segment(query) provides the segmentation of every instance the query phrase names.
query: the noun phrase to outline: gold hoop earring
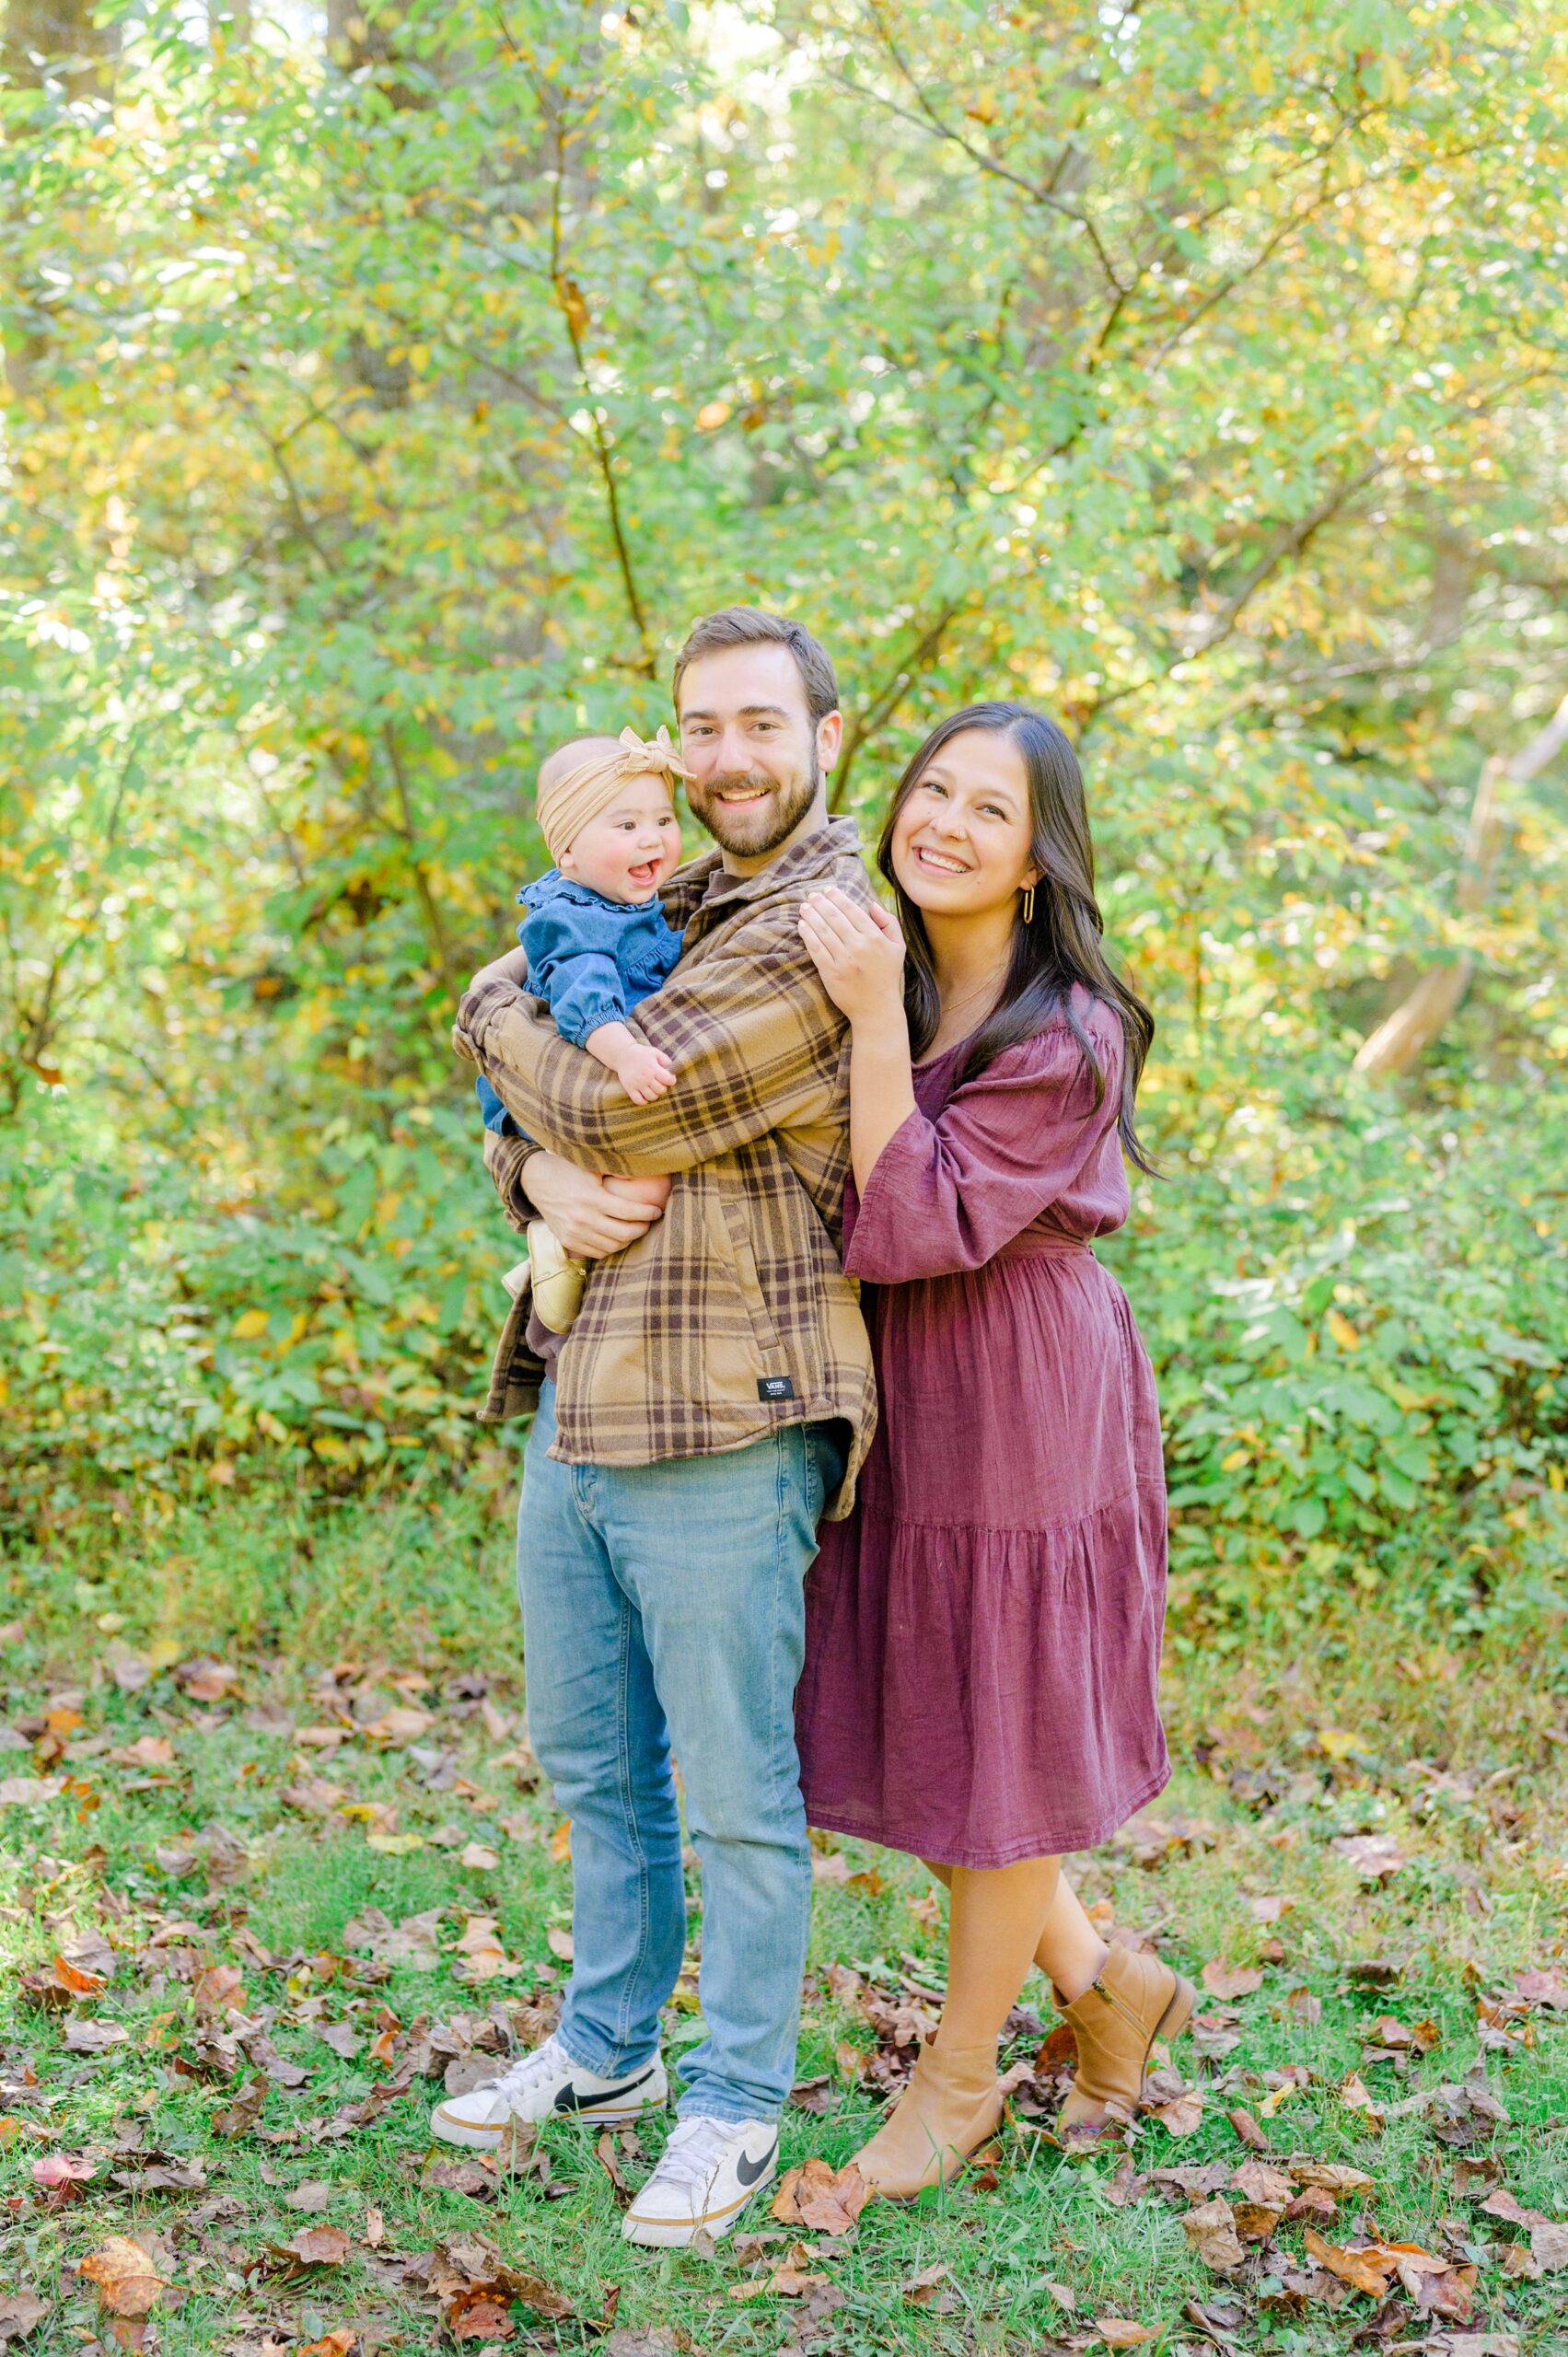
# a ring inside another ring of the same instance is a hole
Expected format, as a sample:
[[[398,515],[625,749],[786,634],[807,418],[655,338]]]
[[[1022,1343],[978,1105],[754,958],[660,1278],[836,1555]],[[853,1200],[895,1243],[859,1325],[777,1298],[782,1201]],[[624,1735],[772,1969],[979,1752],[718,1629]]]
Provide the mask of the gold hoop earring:
[[[1035,888],[1031,884],[1023,893],[1023,922],[1027,925],[1033,922]]]

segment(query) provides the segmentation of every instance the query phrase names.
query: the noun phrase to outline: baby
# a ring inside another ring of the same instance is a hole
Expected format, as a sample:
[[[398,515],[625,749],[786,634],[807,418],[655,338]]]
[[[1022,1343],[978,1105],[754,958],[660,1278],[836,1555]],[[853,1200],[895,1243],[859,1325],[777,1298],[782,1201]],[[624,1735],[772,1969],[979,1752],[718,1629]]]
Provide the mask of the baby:
[[[519,890],[518,900],[528,911],[518,934],[528,960],[528,989],[547,1003],[561,1036],[591,1054],[617,1076],[633,1103],[648,1103],[673,1085],[677,1074],[668,1058],[630,1031],[625,1016],[667,980],[679,956],[681,941],[664,918],[657,889],[679,863],[681,845],[670,780],[687,775],[663,726],[650,744],[627,728],[620,736],[574,739],[546,757],[536,791],[538,820],[555,865],[542,879]],[[529,1259],[505,1280],[516,1295],[531,1273],[533,1306],[542,1324],[555,1333],[567,1331],[580,1306],[587,1269],[569,1255],[543,1220],[528,1227]],[[488,1080],[477,1082],[485,1125],[502,1133],[516,1133],[516,1126]],[[668,1181],[625,1182],[662,1202]]]

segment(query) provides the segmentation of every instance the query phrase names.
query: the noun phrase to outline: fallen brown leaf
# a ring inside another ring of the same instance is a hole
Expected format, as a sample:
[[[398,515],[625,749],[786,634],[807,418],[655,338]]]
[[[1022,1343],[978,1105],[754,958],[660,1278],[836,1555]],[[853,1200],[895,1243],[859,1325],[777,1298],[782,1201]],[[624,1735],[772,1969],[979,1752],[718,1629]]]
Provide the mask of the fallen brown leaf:
[[[49,2012],[64,2012],[81,1999],[99,1996],[108,1985],[104,1976],[83,1968],[63,1955],[55,1955],[47,1969],[23,1974],[19,1982],[26,2001]]]
[[[1359,2034],[1364,2043],[1394,2051],[1411,2051],[1424,2055],[1439,2043],[1440,2033],[1435,2023],[1426,2020],[1408,2026],[1391,2015],[1383,2014],[1364,2025]]]
[[[340,2229],[331,2226],[304,2227],[283,2244],[271,2247],[274,2257],[285,2263],[292,2261],[302,2267],[337,2266],[343,2264],[351,2248],[350,2237]]]
[[[1205,1989],[1217,1999],[1228,2002],[1255,1992],[1261,1987],[1264,1976],[1260,1968],[1245,1967],[1227,1967],[1211,1960],[1203,1966],[1202,1977]]]
[[[869,2195],[869,2188],[853,2162],[837,2172],[815,2155],[800,2167],[788,2171],[772,2205],[772,2215],[785,2225],[801,2225],[814,2231],[842,2235],[852,2231]]]
[[[27,2338],[50,2312],[49,2305],[29,2293],[24,2292],[0,2296],[0,2344]]]
[[[1527,2004],[1540,2005],[1556,2010],[1568,2010],[1568,1981],[1558,1972],[1548,1969],[1530,1969],[1516,1974],[1513,1985],[1517,1996]]]
[[[1238,2107],[1229,2110],[1226,2116],[1229,2123],[1240,2140],[1255,2153],[1267,2153],[1270,2149],[1268,2139],[1251,2113],[1243,2107]]]
[[[193,1999],[198,2012],[244,2012],[246,1993],[243,1976],[238,1968],[225,1964],[215,1964],[203,1969],[196,1977],[192,1989]]]
[[[1349,2165],[1321,2162],[1309,2155],[1292,2154],[1284,2165],[1293,2177],[1303,2186],[1320,2188],[1337,2195],[1371,2189],[1376,2181],[1371,2175]]]
[[[1543,2222],[1530,2226],[1530,2254],[1543,2271],[1554,2272],[1568,2267],[1568,2223]]]
[[[1484,2213],[1527,2228],[1551,2223],[1543,2212],[1525,2207],[1505,2186],[1492,2192],[1479,2205]]]
[[[1364,1881],[1383,1884],[1408,1863],[1392,1835],[1374,1833],[1333,1838],[1330,1846],[1354,1866]]]
[[[1109,2348],[1116,2349],[1130,2349],[1153,2341],[1159,2337],[1157,2328],[1144,2327],[1133,2321],[1108,2316],[1095,2319],[1095,2329]]]
[[[1203,2117],[1204,2098],[1202,2089],[1190,2087],[1170,2100],[1153,2108],[1151,2116],[1158,2119],[1173,2138],[1180,2139],[1196,2132]]]
[[[1242,2163],[1230,2177],[1228,2184],[1249,2202],[1283,2208],[1293,2199],[1295,2189],[1292,2176],[1281,2166],[1254,2160]]]
[[[117,2235],[78,2262],[76,2272],[97,2286],[101,2304],[111,2316],[140,2318],[150,2313],[166,2285],[149,2255],[137,2241]]]
[[[254,2126],[264,2106],[270,2082],[264,2074],[259,2074],[250,2080],[235,2102],[214,2114],[212,2123],[215,2132],[226,2139],[233,2139],[246,2132]]]
[[[1114,2207],[1126,2208],[1142,2194],[1147,2180],[1137,2171],[1132,2156],[1128,2154],[1123,2157],[1111,2176],[1101,2184],[1100,2195]]]
[[[1215,2272],[1229,2273],[1242,2267],[1245,2256],[1229,2203],[1218,2196],[1189,2211],[1181,2222],[1188,2243],[1203,2263]]]

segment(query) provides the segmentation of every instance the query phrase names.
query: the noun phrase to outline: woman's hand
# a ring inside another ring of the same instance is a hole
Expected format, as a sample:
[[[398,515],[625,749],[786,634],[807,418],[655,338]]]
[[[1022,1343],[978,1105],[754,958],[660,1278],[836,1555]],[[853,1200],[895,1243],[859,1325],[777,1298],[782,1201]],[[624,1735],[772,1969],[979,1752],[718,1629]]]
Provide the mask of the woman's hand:
[[[807,898],[798,918],[799,934],[834,1004],[854,1024],[892,1017],[903,1025],[902,976],[905,952],[901,931],[896,920],[877,904],[862,909],[838,886],[829,886]]]

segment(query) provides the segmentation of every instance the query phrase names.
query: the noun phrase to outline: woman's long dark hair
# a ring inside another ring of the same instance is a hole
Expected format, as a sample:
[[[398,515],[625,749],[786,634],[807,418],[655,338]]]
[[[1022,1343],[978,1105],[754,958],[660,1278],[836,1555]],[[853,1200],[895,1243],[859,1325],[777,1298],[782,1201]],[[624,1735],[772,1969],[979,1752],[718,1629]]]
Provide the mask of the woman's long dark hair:
[[[900,888],[890,861],[894,829],[904,804],[940,749],[957,735],[972,729],[1005,733],[1019,749],[1028,776],[1032,830],[1031,861],[1040,871],[1030,923],[1017,917],[1009,968],[1001,998],[970,1043],[963,1077],[973,1077],[1003,1051],[1064,1016],[1095,1078],[1095,1107],[1103,1103],[1107,1077],[1094,1046],[1071,1003],[1075,983],[1114,1010],[1126,1042],[1117,1127],[1124,1152],[1138,1168],[1154,1175],[1135,1132],[1133,1101],[1156,1027],[1149,1010],[1111,969],[1102,948],[1103,921],[1094,892],[1094,857],[1082,773],[1071,743],[1057,724],[1019,703],[989,701],[963,708],[940,723],[914,755],[899,782],[878,846],[877,865],[892,888],[906,943],[905,1000],[912,1052],[918,1060],[936,1031],[941,1011],[935,965],[922,911]]]

